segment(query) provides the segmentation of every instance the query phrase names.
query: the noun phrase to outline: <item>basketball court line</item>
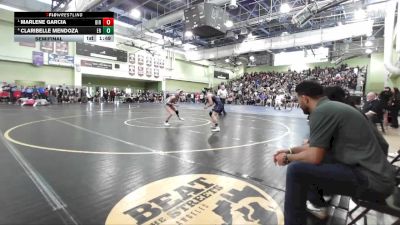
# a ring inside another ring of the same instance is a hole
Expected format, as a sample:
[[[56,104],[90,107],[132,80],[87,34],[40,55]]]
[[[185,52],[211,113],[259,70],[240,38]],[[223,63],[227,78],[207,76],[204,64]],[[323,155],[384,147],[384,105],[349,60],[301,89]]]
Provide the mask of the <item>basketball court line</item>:
[[[279,124],[288,130],[283,134],[271,139],[258,142],[253,142],[245,144],[214,148],[197,149],[177,150],[162,151],[158,150],[142,145],[127,141],[94,131],[65,121],[61,121],[61,119],[67,119],[77,117],[83,117],[88,115],[78,115],[76,116],[72,116],[56,118],[50,118],[42,120],[34,121],[18,125],[13,127],[9,129],[4,133],[4,137],[8,140],[16,144],[36,149],[40,149],[44,150],[74,153],[91,154],[118,155],[134,155],[157,154],[188,153],[223,150],[239,148],[252,146],[266,143],[275,141],[280,139],[286,136],[290,133],[290,128],[282,123],[266,119],[249,116],[242,116],[244,117],[267,121]],[[75,128],[83,130],[90,133],[94,134],[135,147],[146,150],[145,152],[125,152],[103,151],[105,152],[83,150],[79,149],[67,149],[48,147],[30,144],[19,141],[11,137],[11,132],[16,129],[29,125],[48,121],[57,121]]]
[[[219,172],[225,174],[229,175],[233,177],[241,177],[247,180],[247,178],[242,176],[235,173],[231,173],[217,168],[211,167],[207,165],[187,159],[186,159],[182,157],[176,156],[172,154],[167,154],[168,152],[153,151],[152,153],[165,156],[171,158],[176,159],[179,161],[197,165],[199,166],[208,168]],[[257,182],[260,184],[267,187],[283,192],[286,192],[283,189],[276,187],[261,182]],[[71,124],[65,121],[57,120],[57,118],[52,118],[50,119],[55,119],[55,121],[63,123],[67,125],[72,125],[75,127],[80,129],[78,125]],[[107,135],[99,133],[102,136],[108,138],[114,138]],[[89,132],[93,132],[97,133],[99,132],[94,131],[81,127]],[[152,149],[147,147],[148,151],[152,151]],[[129,144],[130,142],[123,141]],[[255,179],[251,179],[249,180],[253,180]]]
[[[199,124],[195,125],[191,125],[175,126],[154,126],[162,123],[155,124],[153,123],[148,123],[138,120],[145,119],[153,119],[166,118],[164,117],[143,117],[141,118],[137,118],[126,120],[124,123],[125,125],[133,127],[148,128],[167,129],[171,129],[190,128],[204,126],[211,123],[208,119],[198,118],[193,118],[189,117],[192,121],[201,120],[206,121],[206,123]],[[139,123],[148,124],[152,126],[143,126],[129,123],[129,121],[134,121]],[[178,124],[182,124],[182,122],[181,122]],[[191,115],[189,114],[188,114],[186,115]]]
[[[40,146],[36,146],[21,142],[15,140],[11,138],[10,134],[14,129],[22,127],[28,125],[40,122],[49,121],[56,121],[56,120],[73,118],[89,116],[87,115],[77,115],[75,116],[71,116],[56,118],[50,118],[18,125],[8,130],[4,133],[4,137],[8,140],[14,143],[24,146],[33,148],[37,148],[45,150],[50,150],[64,152],[77,153],[92,154],[115,155],[135,155],[154,154],[163,155],[170,158],[176,159],[180,161],[200,166],[224,174],[234,177],[238,177],[247,180],[245,177],[238,175],[234,172],[225,171],[218,168],[211,167],[205,164],[200,163],[189,159],[182,158],[178,156],[173,155],[173,153],[178,153],[182,151],[165,152],[159,151],[152,151],[153,149],[143,146],[148,152],[135,153],[107,152],[99,152],[81,151],[79,152],[72,150],[61,149],[44,147]],[[189,152],[197,152],[212,151],[228,149],[251,146],[258,144],[261,144],[278,140],[282,138],[290,133],[290,128],[281,123],[287,130],[286,133],[281,135],[276,138],[256,143],[252,143],[244,145],[216,148],[204,149],[192,151]],[[257,181],[253,179],[249,179],[252,181],[256,182],[260,185],[274,189],[279,191],[284,192],[285,190],[278,187],[272,186],[261,181]],[[141,146],[136,144],[127,142],[122,140],[126,144]],[[103,134],[99,133],[101,136],[109,138],[110,136]],[[260,118],[248,116],[250,118],[265,120]],[[96,132],[91,130],[81,127],[89,132]],[[72,124],[76,128],[80,127],[78,125]],[[65,124],[69,124],[65,121],[61,121]],[[190,151],[184,151],[185,153]],[[110,137],[116,139],[116,138]]]
[[[79,224],[77,221],[67,209],[67,205],[55,191],[52,187],[34,167],[24,157],[17,148],[10,143],[2,136],[0,138],[1,141],[21,167],[29,178],[39,191],[52,209],[54,211],[60,216],[64,223],[77,225]],[[1,134],[3,132],[0,130]]]
[[[200,132],[192,130],[187,130],[190,132],[195,133],[202,134],[202,132]]]

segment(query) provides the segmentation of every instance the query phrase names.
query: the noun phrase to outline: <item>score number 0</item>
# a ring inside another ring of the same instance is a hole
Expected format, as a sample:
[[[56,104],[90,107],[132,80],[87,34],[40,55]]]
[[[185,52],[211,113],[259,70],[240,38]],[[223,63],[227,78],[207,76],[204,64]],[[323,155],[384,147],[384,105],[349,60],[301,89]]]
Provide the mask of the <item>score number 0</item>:
[[[103,26],[113,26],[114,24],[114,18],[103,18],[103,22],[102,20],[103,24]]]
[[[97,34],[112,34],[113,32],[111,27],[104,27],[102,28],[97,28],[96,31]]]

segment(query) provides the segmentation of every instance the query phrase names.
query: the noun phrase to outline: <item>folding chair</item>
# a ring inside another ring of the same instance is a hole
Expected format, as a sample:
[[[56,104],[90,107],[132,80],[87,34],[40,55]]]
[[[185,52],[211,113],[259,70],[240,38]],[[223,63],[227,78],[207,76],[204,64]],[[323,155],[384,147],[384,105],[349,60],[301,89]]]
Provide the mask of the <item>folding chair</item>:
[[[400,225],[400,186],[399,188],[400,180],[400,167],[395,167],[397,168],[396,179],[396,183],[397,185],[394,192],[383,202],[374,202],[358,199],[352,198],[352,200],[358,205],[348,213],[350,217],[355,211],[361,207],[365,208],[360,214],[351,221],[348,225],[352,225],[356,223],[359,219],[364,218],[364,224],[366,225],[367,223],[366,215],[370,210],[374,210],[382,213],[398,217],[397,221],[394,222],[393,225]],[[389,163],[393,164],[400,161],[400,150],[398,150],[398,155]]]
[[[360,219],[364,217],[364,224],[366,225],[367,224],[366,215],[370,210],[374,210],[379,212],[397,217],[400,217],[400,188],[398,187],[397,186],[393,194],[387,198],[384,202],[380,203],[356,199],[352,199],[357,205],[357,207],[356,207],[349,212],[349,216],[360,207],[366,208],[360,213],[360,214],[349,223],[349,225],[353,225],[354,224]],[[399,218],[392,224],[395,225],[400,225],[400,218]]]

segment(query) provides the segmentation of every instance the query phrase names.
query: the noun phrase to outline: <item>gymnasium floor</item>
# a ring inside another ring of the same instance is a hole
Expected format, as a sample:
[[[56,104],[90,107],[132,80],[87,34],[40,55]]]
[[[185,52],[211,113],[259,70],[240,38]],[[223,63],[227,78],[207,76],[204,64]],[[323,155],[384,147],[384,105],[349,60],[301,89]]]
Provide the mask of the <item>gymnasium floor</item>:
[[[284,111],[266,110],[262,107],[228,106],[228,115],[220,120],[221,132],[211,133],[208,112],[199,105],[180,105],[179,110],[185,121],[178,121],[175,116],[170,121],[171,127],[167,128],[162,125],[166,114],[162,104],[87,104],[58,105],[36,108],[4,105],[0,106],[0,129],[2,134],[0,146],[0,196],[2,208],[0,212],[0,224],[195,224],[201,221],[211,221],[215,224],[282,224],[286,168],[274,166],[272,154],[278,149],[300,144],[308,135],[308,124],[301,110]]]

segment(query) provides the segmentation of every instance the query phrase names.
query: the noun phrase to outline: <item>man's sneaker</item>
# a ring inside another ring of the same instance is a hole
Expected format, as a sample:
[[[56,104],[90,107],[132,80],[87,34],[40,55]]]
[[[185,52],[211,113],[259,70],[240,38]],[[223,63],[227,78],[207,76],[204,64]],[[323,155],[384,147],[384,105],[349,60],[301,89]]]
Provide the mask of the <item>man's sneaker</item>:
[[[220,131],[220,127],[218,126],[213,128],[210,130],[213,132],[219,132]]]
[[[171,125],[167,122],[165,122],[164,124],[165,126],[169,126]]]
[[[184,119],[180,117],[179,116],[179,120],[184,121]]]
[[[313,205],[310,201],[307,201],[307,211],[311,213],[313,215],[322,220],[326,219],[328,216],[328,208],[326,207],[317,207]]]

